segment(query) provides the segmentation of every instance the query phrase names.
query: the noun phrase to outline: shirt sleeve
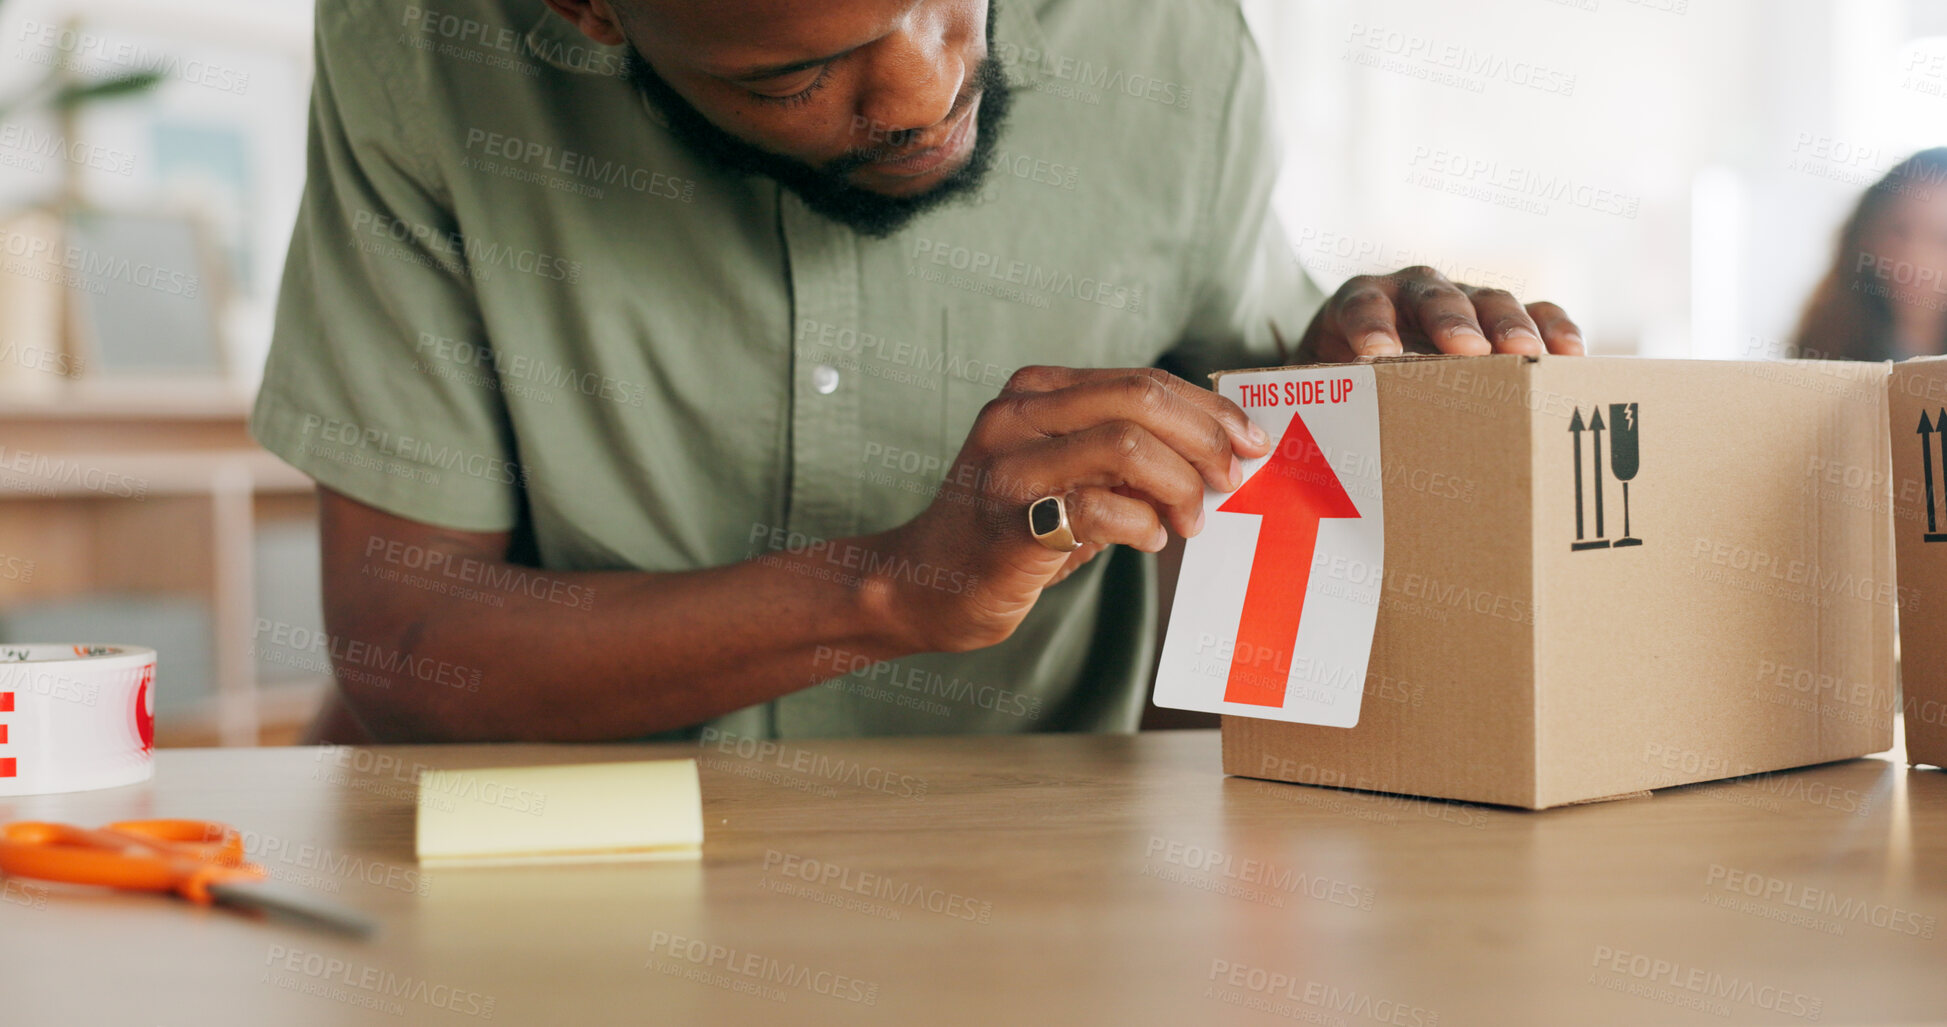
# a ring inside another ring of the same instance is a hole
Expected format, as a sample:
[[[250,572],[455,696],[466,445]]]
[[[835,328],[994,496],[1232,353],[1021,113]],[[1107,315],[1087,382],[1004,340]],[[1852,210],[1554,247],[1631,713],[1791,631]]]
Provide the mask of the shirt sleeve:
[[[425,63],[406,65],[416,53],[389,37],[390,17],[354,0],[318,4],[315,77],[307,152],[307,177],[280,291],[270,352],[251,421],[251,432],[261,444],[326,487],[398,516],[461,530],[502,531],[516,524],[522,481],[506,411],[497,389],[464,245],[425,143],[430,136]],[[433,349],[479,355],[473,362],[432,358]]]
[[[1273,365],[1292,361],[1299,338],[1325,297],[1300,266],[1271,204],[1281,150],[1267,76],[1257,47],[1240,15],[1237,70],[1218,135],[1217,164],[1204,223],[1209,233],[1195,252],[1197,275],[1191,312],[1178,345],[1164,359],[1171,368],[1199,383],[1212,371]],[[1286,343],[1282,354],[1276,340]]]

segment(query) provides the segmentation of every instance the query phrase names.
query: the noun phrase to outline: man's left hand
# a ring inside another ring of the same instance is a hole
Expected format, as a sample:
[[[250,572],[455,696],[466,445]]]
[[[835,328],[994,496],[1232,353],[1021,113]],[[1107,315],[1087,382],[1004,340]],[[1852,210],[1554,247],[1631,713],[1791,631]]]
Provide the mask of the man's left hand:
[[[1455,284],[1430,267],[1416,265],[1384,276],[1358,276],[1347,281],[1313,318],[1300,343],[1298,354],[1302,362],[1337,362],[1409,352],[1471,355],[1497,353],[1580,355],[1585,349],[1580,330],[1557,305],[1547,302],[1523,304],[1506,290]]]

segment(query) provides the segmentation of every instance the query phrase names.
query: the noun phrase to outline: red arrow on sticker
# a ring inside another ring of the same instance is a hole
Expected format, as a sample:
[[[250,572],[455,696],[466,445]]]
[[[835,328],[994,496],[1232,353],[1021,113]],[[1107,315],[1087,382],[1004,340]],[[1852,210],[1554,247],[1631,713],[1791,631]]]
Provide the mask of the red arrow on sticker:
[[[1224,698],[1228,702],[1277,707],[1284,703],[1287,676],[1264,668],[1288,668],[1284,658],[1294,652],[1321,518],[1357,518],[1361,516],[1299,414],[1295,413],[1268,462],[1216,509],[1221,512],[1259,514],[1262,518]]]

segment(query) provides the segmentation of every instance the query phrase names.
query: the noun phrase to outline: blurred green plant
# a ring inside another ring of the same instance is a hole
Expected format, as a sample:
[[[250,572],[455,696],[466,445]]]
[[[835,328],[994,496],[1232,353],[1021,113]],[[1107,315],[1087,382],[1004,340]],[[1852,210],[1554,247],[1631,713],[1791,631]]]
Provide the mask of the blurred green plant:
[[[0,121],[5,121],[18,113],[44,108],[60,115],[70,114],[87,105],[99,101],[138,96],[152,89],[164,77],[161,71],[148,69],[118,74],[99,79],[75,80],[60,66],[51,68],[35,83],[9,97],[0,97]]]

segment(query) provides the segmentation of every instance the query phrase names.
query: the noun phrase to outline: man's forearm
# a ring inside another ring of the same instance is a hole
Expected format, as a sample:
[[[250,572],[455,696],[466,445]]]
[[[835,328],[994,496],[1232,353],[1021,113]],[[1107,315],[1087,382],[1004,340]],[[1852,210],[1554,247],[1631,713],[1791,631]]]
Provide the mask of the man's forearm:
[[[379,740],[602,740],[627,738],[690,725],[842,675],[862,660],[888,659],[912,651],[893,640],[885,577],[871,572],[872,559],[830,558],[832,552],[875,553],[872,539],[839,540],[815,550],[770,553],[739,564],[689,573],[559,572],[520,567],[463,550],[414,545],[409,569],[384,538],[375,535],[362,559],[326,561],[327,626],[341,689],[358,717]]]

